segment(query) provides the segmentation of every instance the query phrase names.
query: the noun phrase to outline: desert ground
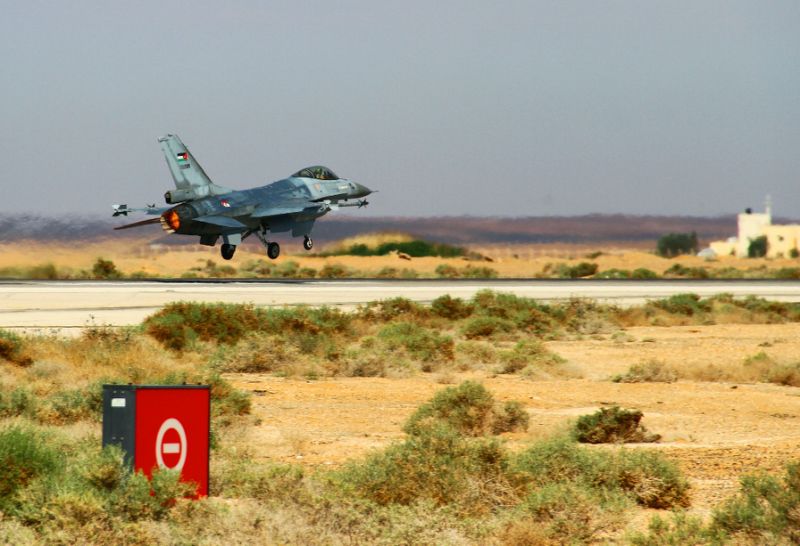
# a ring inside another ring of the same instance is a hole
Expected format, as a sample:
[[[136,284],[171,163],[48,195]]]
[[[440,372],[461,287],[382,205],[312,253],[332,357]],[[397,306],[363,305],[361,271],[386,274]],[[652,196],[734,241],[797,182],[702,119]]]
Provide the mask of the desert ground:
[[[293,261],[301,268],[312,268],[318,271],[327,265],[341,265],[354,272],[356,276],[374,276],[385,268],[408,269],[423,277],[437,277],[436,268],[443,264],[459,268],[484,266],[493,269],[499,277],[524,278],[546,275],[546,268],[559,264],[574,265],[581,262],[597,263],[599,271],[614,269],[631,270],[644,267],[660,275],[674,264],[718,270],[733,268],[743,270],[763,268],[773,270],[798,266],[798,260],[789,258],[775,259],[758,258],[742,259],[730,256],[723,256],[711,261],[695,256],[663,258],[641,246],[613,243],[593,245],[580,244],[536,245],[503,244],[466,246],[491,261],[467,261],[463,258],[422,257],[408,260],[395,255],[381,256],[321,256],[325,248],[305,253],[296,240],[282,243],[282,255],[274,262],[268,260],[260,246],[249,242],[238,249],[233,261],[225,261],[219,255],[219,249],[192,244],[180,245],[153,244],[149,238],[137,239],[78,241],[73,244],[30,242],[0,244],[0,270],[49,264],[68,273],[90,271],[99,257],[113,261],[117,268],[126,275],[150,277],[179,277],[194,270],[200,276],[205,276],[210,261],[213,267],[230,266],[237,270],[237,276],[254,276],[241,270],[254,262],[271,263],[277,266]]]
[[[737,489],[739,476],[759,470],[779,473],[786,463],[800,458],[800,388],[765,384],[678,381],[674,383],[614,383],[608,379],[629,369],[630,365],[656,358],[681,370],[737,363],[763,350],[779,360],[793,360],[800,351],[800,324],[775,325],[726,325],[628,328],[624,337],[607,335],[585,340],[548,342],[546,346],[566,359],[582,379],[535,381],[518,376],[474,373],[428,374],[403,378],[335,378],[315,381],[279,378],[264,374],[229,374],[233,384],[254,394],[254,425],[241,430],[236,444],[265,460],[297,463],[311,467],[338,465],[402,438],[402,424],[416,408],[445,385],[478,378],[500,400],[520,400],[531,417],[529,432],[504,434],[510,445],[518,447],[568,428],[575,418],[609,405],[638,408],[645,413],[644,426],[664,437],[660,443],[634,446],[659,449],[678,462],[693,486],[691,512],[703,515]],[[632,524],[640,527],[649,514],[644,514]]]

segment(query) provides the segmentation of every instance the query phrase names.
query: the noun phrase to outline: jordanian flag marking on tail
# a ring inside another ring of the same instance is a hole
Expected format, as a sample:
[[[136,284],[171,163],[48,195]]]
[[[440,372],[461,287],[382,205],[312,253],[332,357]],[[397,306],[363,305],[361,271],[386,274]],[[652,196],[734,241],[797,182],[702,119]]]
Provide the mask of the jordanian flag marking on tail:
[[[183,169],[189,168],[188,157],[188,152],[177,153],[176,155],[178,162],[179,166]]]

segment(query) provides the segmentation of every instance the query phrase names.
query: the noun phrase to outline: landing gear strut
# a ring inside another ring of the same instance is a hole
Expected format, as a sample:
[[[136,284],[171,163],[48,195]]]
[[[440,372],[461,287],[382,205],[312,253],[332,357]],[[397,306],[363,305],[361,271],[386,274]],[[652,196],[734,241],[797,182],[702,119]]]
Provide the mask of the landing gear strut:
[[[221,255],[223,259],[228,260],[232,259],[236,250],[236,245],[225,243],[221,245]]]
[[[303,246],[305,250],[310,251],[313,247],[313,240],[307,235],[306,235],[303,242]]]
[[[266,249],[267,256],[271,259],[275,259],[279,256],[280,252],[280,247],[278,243],[268,241],[269,232],[269,228],[263,228],[255,232],[257,236],[262,244]]]

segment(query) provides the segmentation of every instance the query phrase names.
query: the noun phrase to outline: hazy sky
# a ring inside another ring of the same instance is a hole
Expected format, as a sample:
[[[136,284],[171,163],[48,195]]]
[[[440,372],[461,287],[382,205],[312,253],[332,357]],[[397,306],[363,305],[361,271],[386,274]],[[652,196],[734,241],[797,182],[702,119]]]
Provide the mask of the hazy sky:
[[[188,2],[158,1],[116,2],[0,0],[0,211],[109,213],[111,202],[163,204],[163,193],[173,185],[155,138],[167,132],[178,133],[212,178],[219,184],[241,189],[270,182],[315,163],[381,191],[372,198],[371,215],[558,215],[600,212],[713,215],[761,206],[765,193],[772,193],[777,215],[800,217],[800,1],[774,1],[466,1]]]

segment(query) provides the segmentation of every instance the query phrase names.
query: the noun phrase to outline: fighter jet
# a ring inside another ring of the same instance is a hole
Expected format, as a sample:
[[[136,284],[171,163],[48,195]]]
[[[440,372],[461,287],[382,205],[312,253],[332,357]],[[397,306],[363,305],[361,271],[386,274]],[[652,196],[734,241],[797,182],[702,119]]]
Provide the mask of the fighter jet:
[[[280,255],[279,243],[270,240],[271,234],[291,231],[293,237],[304,236],[303,246],[307,251],[313,248],[311,233],[315,220],[330,211],[343,207],[365,207],[369,202],[364,198],[373,192],[369,188],[338,176],[327,167],[315,166],[303,169],[286,178],[263,186],[245,190],[234,190],[214,184],[177,135],[169,134],[158,139],[177,189],[165,192],[164,198],[169,207],[159,208],[154,204],[141,208],[133,208],[120,204],[113,205],[113,216],[126,216],[132,212],[144,212],[158,217],[116,227],[116,230],[158,223],[169,233],[199,236],[199,244],[213,246],[222,238],[221,255],[226,261],[232,259],[238,245],[250,235],[255,235],[265,247],[268,258],[275,259]]]

